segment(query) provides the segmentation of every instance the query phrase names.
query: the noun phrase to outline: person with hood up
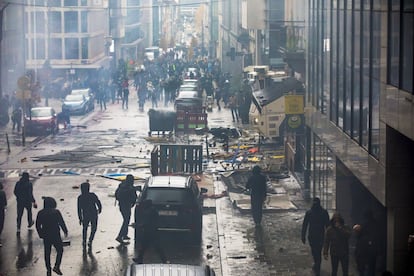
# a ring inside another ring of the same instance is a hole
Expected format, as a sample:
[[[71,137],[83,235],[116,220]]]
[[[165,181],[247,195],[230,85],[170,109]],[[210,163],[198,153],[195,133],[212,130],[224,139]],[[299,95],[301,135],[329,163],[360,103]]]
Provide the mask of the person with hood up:
[[[130,240],[130,237],[128,237],[128,226],[130,221],[131,213],[131,208],[135,205],[137,198],[136,191],[133,185],[134,183],[134,175],[128,174],[125,180],[120,183],[115,193],[115,197],[119,204],[120,211],[123,218],[123,222],[121,228],[117,237],[116,236],[116,241],[122,244],[124,243],[124,240]]]
[[[90,182],[85,182],[81,184],[81,195],[78,196],[77,202],[77,206],[79,222],[83,227],[82,234],[82,241],[83,249],[86,249],[87,231],[90,223],[91,226],[91,230],[88,242],[88,249],[91,250],[92,246],[92,242],[94,238],[97,228],[98,218],[98,214],[100,214],[102,210],[102,205],[99,199],[95,193],[90,192]]]
[[[251,209],[253,218],[256,226],[258,226],[261,224],[262,216],[262,212],[263,204],[266,198],[266,177],[261,174],[261,170],[260,166],[255,165],[252,170],[252,174],[249,178],[246,185],[246,190],[250,190],[251,202]]]
[[[44,247],[44,258],[48,276],[51,275],[51,260],[50,262],[52,244],[54,246],[57,252],[56,260],[53,269],[54,272],[59,275],[63,275],[60,269],[60,265],[62,260],[63,252],[63,242],[61,236],[60,230],[62,229],[66,238],[68,235],[68,230],[62,216],[60,211],[56,209],[57,205],[56,200],[51,197],[44,197],[44,207],[37,215],[36,224],[36,228],[40,238],[43,239]]]
[[[27,210],[28,228],[33,227],[34,223],[32,216],[32,206],[37,209],[37,205],[33,193],[33,184],[30,182],[29,173],[23,172],[20,180],[16,184],[14,190],[14,195],[16,196],[17,206],[17,234],[20,234],[21,222],[24,210],[25,209]]]
[[[312,269],[316,276],[320,275],[320,269],[322,257],[321,256],[324,240],[325,231],[329,224],[329,216],[327,211],[321,206],[320,200],[317,196],[313,199],[313,203],[311,209],[306,212],[303,222],[302,227],[301,235],[301,239],[304,245],[306,242],[306,235],[308,232],[308,239],[312,254],[314,262]]]
[[[330,224],[326,230],[324,243],[323,250],[323,255],[326,261],[328,258],[328,252],[330,253],[331,261],[332,276],[336,276],[337,274],[339,262],[341,263],[342,271],[344,276],[348,276],[349,260],[349,239],[351,235],[351,229],[346,225],[345,225],[343,217],[337,212],[331,217]]]
[[[3,189],[3,185],[0,181],[0,247],[2,247],[1,236],[3,230],[5,217],[5,211],[7,207],[7,198],[4,190]]]

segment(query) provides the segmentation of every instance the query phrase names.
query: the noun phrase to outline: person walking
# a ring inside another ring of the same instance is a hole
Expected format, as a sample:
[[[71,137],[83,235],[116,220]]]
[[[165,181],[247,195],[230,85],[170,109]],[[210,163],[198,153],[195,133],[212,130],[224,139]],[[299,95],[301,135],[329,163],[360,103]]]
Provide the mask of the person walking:
[[[131,213],[131,208],[135,205],[137,198],[136,192],[134,186],[134,178],[132,174],[128,174],[125,180],[120,183],[115,193],[116,200],[118,201],[121,214],[123,218],[123,222],[120,230],[118,235],[115,240],[122,244],[123,244],[125,240],[130,240],[130,237],[128,237],[128,226],[130,221]]]
[[[12,130],[14,131],[16,128],[18,132],[20,132],[22,120],[22,109],[20,107],[16,106],[12,112]]]
[[[234,94],[230,96],[229,101],[229,106],[231,110],[232,120],[233,122],[237,122],[239,121],[238,106],[236,94],[235,96]]]
[[[308,233],[308,239],[312,254],[314,263],[312,269],[316,276],[320,276],[320,269],[322,257],[321,256],[324,240],[325,231],[329,224],[329,216],[327,211],[321,206],[319,197],[314,197],[312,207],[306,213],[303,221],[301,235],[301,239],[304,245],[306,242],[306,236]]]
[[[265,176],[261,174],[261,170],[260,166],[255,165],[252,170],[252,175],[248,179],[246,186],[246,190],[250,190],[251,204],[251,210],[255,225],[260,226],[262,218],[262,212],[263,204],[266,198],[266,180]]]
[[[328,252],[330,253],[331,263],[331,275],[336,276],[337,274],[339,262],[341,263],[342,271],[343,275],[346,276],[348,275],[349,260],[349,239],[351,235],[351,229],[346,225],[345,225],[343,217],[337,212],[331,217],[330,224],[326,230],[323,249],[323,255],[325,260],[329,259],[328,258]]]
[[[30,181],[29,173],[23,172],[21,177],[19,181],[17,181],[14,190],[14,195],[16,196],[17,206],[17,234],[20,234],[21,222],[24,210],[25,209],[27,210],[28,228],[31,228],[34,224],[32,216],[32,206],[37,209],[37,205],[33,193],[33,185]]]
[[[142,220],[138,222],[135,222],[135,227],[139,227],[141,236],[138,237],[140,246],[137,257],[133,259],[135,263],[142,264],[145,252],[152,246],[160,257],[162,263],[167,263],[167,260],[161,246],[159,236],[158,225],[158,221],[159,217],[158,212],[152,205],[152,200],[145,200],[138,206],[135,208],[139,208],[139,212],[143,215],[141,216]]]
[[[128,105],[129,91],[129,87],[128,80],[129,79],[125,78],[122,83],[122,109],[128,109]]]
[[[61,214],[57,208],[56,210],[57,205],[56,200],[51,197],[44,197],[44,207],[37,215],[36,223],[36,227],[39,237],[43,239],[44,247],[44,258],[47,271],[47,275],[50,276],[52,271],[51,266],[51,249],[53,245],[57,252],[56,260],[53,269],[54,272],[59,275],[63,275],[60,269],[60,267],[63,255],[63,243],[60,232],[62,229],[66,238],[68,235],[68,230]]]
[[[6,207],[7,209],[7,200],[6,195],[3,189],[3,185],[0,181],[0,247],[2,247],[1,235],[4,227],[5,213]]]
[[[79,222],[83,227],[82,230],[82,245],[84,250],[86,249],[87,231],[90,223],[91,227],[91,230],[88,242],[88,250],[91,251],[92,247],[92,242],[94,238],[97,229],[98,217],[102,210],[102,205],[99,199],[95,193],[90,192],[90,182],[85,182],[81,184],[81,195],[78,196],[77,203],[77,207]]]

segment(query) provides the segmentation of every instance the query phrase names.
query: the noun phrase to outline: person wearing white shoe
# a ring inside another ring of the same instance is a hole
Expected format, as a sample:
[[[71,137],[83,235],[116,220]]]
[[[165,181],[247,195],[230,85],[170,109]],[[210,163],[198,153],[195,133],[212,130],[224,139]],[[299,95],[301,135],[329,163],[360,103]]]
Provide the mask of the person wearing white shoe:
[[[32,206],[37,209],[37,205],[33,193],[33,185],[30,181],[29,173],[23,172],[21,177],[19,181],[17,181],[14,190],[14,195],[16,196],[17,206],[17,233],[19,234],[20,232],[22,216],[25,208],[27,211],[28,226],[29,228],[35,224],[32,217]]]

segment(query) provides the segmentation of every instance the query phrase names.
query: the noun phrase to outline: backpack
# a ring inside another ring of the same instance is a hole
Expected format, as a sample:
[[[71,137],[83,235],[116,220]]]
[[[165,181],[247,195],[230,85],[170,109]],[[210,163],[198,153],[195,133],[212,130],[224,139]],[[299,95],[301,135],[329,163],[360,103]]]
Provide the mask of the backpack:
[[[135,199],[135,191],[134,191],[127,186],[126,184],[122,183],[121,183],[116,190],[115,195],[116,200],[118,201],[120,205],[133,204]]]

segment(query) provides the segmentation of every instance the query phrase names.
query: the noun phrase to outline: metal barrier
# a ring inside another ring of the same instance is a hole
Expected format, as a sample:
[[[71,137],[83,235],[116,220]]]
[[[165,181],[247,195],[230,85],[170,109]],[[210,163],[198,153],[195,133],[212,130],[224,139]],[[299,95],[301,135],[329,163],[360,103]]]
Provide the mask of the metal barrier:
[[[151,153],[151,171],[152,175],[164,174],[169,173],[197,173],[202,172],[202,165],[203,151],[201,145],[159,145],[154,147],[153,151]]]
[[[208,124],[207,123],[207,113],[201,113],[181,112],[177,112],[176,123],[176,131],[188,131],[198,129],[207,129]]]

